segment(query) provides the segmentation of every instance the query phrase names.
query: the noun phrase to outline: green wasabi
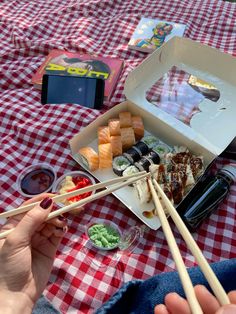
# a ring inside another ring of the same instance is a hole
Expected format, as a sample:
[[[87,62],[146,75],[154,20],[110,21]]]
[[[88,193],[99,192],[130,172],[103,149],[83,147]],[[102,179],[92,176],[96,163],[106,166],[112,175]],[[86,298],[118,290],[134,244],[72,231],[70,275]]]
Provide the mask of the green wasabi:
[[[101,224],[93,224],[88,230],[88,234],[90,238],[91,241],[97,246],[102,248],[106,248],[108,249],[116,247],[117,245],[120,241],[120,236],[119,232],[110,226]]]

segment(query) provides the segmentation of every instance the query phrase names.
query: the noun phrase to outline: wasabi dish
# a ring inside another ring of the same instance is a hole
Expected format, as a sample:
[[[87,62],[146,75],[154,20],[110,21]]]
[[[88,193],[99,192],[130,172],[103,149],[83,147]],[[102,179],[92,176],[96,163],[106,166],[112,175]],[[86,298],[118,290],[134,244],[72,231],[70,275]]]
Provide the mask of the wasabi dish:
[[[112,249],[117,247],[119,243],[121,238],[120,234],[115,228],[111,226],[106,224],[98,223],[99,224],[94,224],[90,227],[88,229],[88,235],[92,243],[97,247],[104,249]]]

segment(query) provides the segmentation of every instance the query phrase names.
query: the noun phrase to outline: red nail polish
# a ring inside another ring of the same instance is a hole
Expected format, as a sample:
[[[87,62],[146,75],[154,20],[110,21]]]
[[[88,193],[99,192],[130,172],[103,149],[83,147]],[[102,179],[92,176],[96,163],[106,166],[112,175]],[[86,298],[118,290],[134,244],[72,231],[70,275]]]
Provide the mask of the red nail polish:
[[[65,222],[67,220],[64,216],[60,215],[58,218],[59,220]]]
[[[51,206],[53,201],[51,200],[53,199],[46,197],[48,198],[43,199],[40,203],[40,205],[43,209],[47,209]]]

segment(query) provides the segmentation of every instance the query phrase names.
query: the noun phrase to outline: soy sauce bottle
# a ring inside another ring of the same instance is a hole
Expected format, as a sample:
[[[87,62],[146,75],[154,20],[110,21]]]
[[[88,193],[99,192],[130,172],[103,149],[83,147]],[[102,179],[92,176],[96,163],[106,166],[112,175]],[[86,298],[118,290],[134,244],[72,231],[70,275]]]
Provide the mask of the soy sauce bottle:
[[[228,165],[220,169],[215,176],[211,175],[205,177],[202,181],[198,182],[195,186],[180,205],[178,209],[179,212],[186,225],[191,231],[195,231],[203,221],[203,220],[209,216],[212,212],[226,196],[230,189],[231,184],[235,181],[236,177],[236,167]]]

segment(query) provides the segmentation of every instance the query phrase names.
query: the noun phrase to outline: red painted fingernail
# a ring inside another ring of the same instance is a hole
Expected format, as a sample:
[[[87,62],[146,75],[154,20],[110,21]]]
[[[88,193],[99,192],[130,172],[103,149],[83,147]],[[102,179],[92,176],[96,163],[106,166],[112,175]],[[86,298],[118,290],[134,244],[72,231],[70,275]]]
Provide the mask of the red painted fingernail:
[[[61,221],[64,221],[64,223],[67,219],[63,216],[61,215],[57,218]]]
[[[41,201],[39,205],[40,205],[40,207],[44,208],[42,209],[47,209],[51,206],[53,201],[51,200],[53,199],[46,197],[48,198],[46,198]]]

